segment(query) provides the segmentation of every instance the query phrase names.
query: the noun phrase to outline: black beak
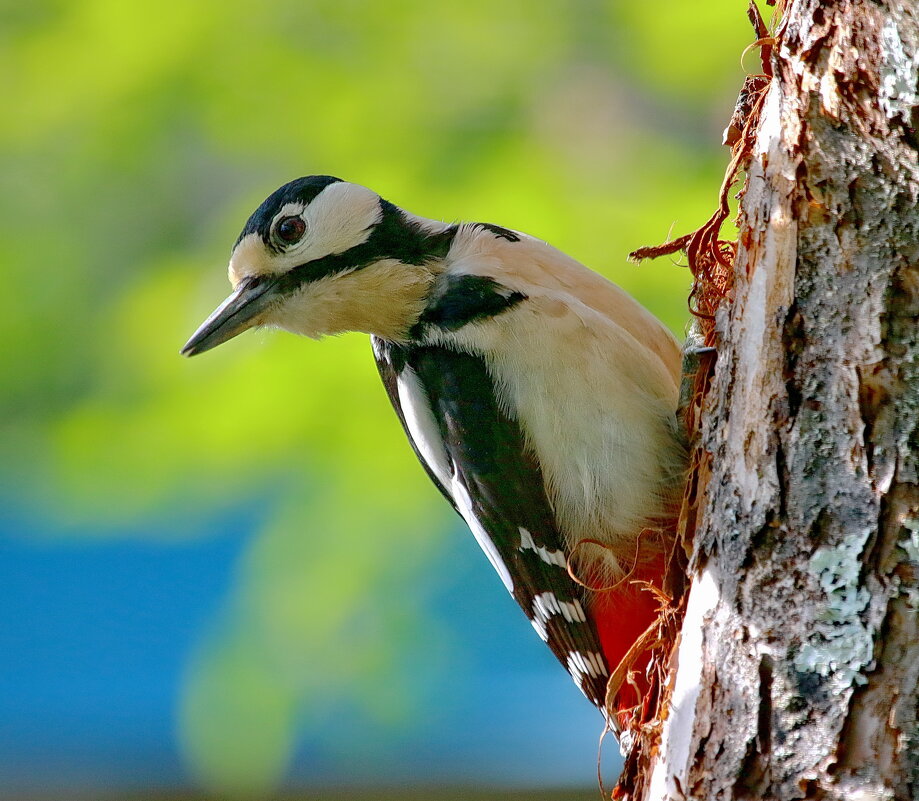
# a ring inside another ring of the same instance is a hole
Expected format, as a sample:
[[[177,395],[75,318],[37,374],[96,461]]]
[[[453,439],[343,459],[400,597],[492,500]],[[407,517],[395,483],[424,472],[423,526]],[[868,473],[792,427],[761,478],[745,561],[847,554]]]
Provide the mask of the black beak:
[[[211,349],[225,342],[259,323],[258,317],[277,297],[277,282],[271,277],[250,277],[242,280],[231,295],[214,311],[192,336],[180,351],[182,355],[193,356]]]

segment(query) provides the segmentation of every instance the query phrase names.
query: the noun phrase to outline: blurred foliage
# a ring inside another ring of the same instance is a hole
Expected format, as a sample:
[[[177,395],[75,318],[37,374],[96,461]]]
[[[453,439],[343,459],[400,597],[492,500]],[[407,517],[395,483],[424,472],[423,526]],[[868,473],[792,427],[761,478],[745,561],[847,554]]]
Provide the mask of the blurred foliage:
[[[303,715],[321,715],[329,698],[347,696],[382,718],[404,716],[410,701],[399,657],[413,638],[438,636],[408,587],[425,581],[425,567],[441,547],[451,516],[414,461],[383,395],[364,336],[352,335],[317,345],[274,333],[252,333],[191,363],[178,357],[178,346],[228,290],[222,266],[247,213],[276,186],[300,174],[329,173],[367,184],[408,210],[434,218],[490,220],[546,239],[625,286],[680,333],[686,323],[687,272],[664,261],[637,268],[624,264],[627,251],[694,227],[709,215],[726,155],[716,146],[741,79],[738,54],[750,37],[740,3],[604,0],[435,3],[412,0],[374,3],[356,0],[166,0],[150,5],[101,0],[0,3],[0,80],[6,111],[0,124],[0,268],[6,289],[0,296],[1,446],[3,502],[54,524],[116,538],[138,520],[155,521],[163,539],[197,535],[218,512],[257,502],[271,509],[239,568],[236,592],[191,663],[181,707],[182,739],[193,769],[212,787],[258,791],[283,775]]]

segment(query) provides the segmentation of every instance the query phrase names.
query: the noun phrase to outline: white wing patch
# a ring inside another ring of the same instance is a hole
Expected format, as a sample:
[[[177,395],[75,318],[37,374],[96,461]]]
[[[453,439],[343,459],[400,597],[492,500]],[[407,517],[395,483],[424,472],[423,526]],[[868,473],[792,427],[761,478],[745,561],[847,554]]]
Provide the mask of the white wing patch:
[[[454,464],[444,448],[439,429],[423,388],[414,371],[406,366],[396,378],[400,405],[411,437],[422,458],[449,494],[481,547],[497,572],[508,591],[513,594],[514,584],[510,573],[490,537],[475,515],[471,499],[466,488],[459,479]],[[547,636],[540,635],[545,640]]]
[[[542,561],[562,567],[567,569],[567,560],[565,555],[562,551],[541,546],[537,546],[530,532],[523,527],[519,527],[518,531],[521,537],[521,541],[520,550],[528,549],[535,551]]]
[[[453,478],[452,465],[443,445],[438,426],[427,400],[426,395],[414,371],[406,366],[398,376],[397,382],[399,401],[410,434],[414,443],[425,462],[438,479],[444,488],[450,489]]]

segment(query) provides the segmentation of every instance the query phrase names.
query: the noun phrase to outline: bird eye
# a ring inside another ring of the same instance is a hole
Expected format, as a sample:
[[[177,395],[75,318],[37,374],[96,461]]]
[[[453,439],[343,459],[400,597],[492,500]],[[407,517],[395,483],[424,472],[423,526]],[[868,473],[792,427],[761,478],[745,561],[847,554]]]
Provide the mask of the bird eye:
[[[306,229],[306,225],[303,219],[299,216],[290,216],[282,219],[276,226],[276,235],[279,240],[288,245],[293,245],[300,241]]]

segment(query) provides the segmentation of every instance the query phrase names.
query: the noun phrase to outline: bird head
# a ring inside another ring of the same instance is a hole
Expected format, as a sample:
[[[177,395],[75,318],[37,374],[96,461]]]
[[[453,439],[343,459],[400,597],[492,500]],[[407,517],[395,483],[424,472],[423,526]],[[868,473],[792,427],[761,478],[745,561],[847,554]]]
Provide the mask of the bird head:
[[[426,296],[452,239],[453,226],[424,219],[406,213],[367,188],[328,176],[311,176],[292,181],[271,194],[248,219],[233,249],[228,270],[233,291],[199,328],[181,350],[188,357],[208,350],[255,326],[274,326],[315,338],[351,330],[367,332],[394,341],[403,341],[424,308]]]

